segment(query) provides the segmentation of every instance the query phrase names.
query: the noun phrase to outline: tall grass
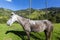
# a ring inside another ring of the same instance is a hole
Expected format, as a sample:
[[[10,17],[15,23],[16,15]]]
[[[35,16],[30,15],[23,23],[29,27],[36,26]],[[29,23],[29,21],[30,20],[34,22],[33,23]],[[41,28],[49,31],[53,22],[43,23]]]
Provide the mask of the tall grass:
[[[0,24],[0,40],[26,40],[27,38],[26,34],[23,29],[21,25],[17,24],[14,24],[10,27],[5,24]],[[57,24],[54,24],[54,28],[51,39],[54,40],[60,40],[60,22],[59,24],[55,23]],[[33,40],[45,40],[45,36],[44,32],[38,33],[31,32],[30,36],[31,34],[30,39]]]

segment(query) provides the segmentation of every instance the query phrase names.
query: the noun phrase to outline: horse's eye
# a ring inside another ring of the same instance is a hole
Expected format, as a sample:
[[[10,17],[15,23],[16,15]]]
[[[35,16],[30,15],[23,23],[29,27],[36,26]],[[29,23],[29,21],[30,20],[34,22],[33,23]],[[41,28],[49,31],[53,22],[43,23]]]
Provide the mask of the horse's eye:
[[[11,15],[13,15],[12,13]]]

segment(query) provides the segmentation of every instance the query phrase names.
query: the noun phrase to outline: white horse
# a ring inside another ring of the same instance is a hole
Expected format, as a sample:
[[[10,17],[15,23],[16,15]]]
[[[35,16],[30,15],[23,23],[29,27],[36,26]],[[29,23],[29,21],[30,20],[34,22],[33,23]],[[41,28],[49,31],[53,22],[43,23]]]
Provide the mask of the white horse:
[[[53,27],[51,22],[47,20],[33,20],[27,19],[16,14],[12,12],[12,14],[11,18],[7,21],[7,25],[11,26],[15,21],[16,21],[21,24],[28,37],[28,40],[30,40],[30,33],[31,31],[36,32],[43,32],[44,31],[46,38],[46,40],[50,40],[51,32],[53,31]]]

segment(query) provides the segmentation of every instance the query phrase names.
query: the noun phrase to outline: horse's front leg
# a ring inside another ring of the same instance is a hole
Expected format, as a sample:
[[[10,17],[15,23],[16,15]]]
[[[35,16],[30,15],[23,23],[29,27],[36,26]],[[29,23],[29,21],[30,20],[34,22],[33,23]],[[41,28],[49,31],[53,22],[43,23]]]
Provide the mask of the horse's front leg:
[[[29,40],[30,40],[30,32],[27,32],[26,30],[26,32],[28,39]]]

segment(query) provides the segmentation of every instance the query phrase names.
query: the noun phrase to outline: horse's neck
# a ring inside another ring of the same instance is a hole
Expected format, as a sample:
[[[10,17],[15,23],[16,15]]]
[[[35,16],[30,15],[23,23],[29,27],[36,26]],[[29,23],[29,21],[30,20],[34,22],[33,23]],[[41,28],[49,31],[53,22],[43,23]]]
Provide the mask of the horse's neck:
[[[23,25],[25,24],[26,21],[27,23],[27,19],[20,16],[18,16],[18,22]]]

